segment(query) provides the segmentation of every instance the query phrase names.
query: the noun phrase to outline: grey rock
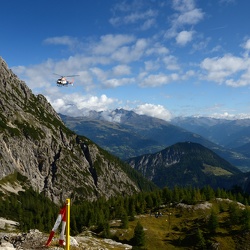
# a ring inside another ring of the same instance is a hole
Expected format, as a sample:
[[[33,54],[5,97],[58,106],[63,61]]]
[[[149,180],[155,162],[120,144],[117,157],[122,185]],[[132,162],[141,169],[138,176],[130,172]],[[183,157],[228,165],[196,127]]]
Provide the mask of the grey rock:
[[[121,168],[119,161],[100,148],[86,137],[79,137],[73,132],[66,127],[59,116],[43,95],[34,95],[27,85],[16,76],[8,67],[4,60],[0,57],[0,170],[0,179],[17,172],[27,177],[33,189],[42,192],[54,202],[58,204],[67,198],[89,200],[94,200],[101,196],[110,197],[119,194],[132,194],[139,191],[138,187],[127,175]]]

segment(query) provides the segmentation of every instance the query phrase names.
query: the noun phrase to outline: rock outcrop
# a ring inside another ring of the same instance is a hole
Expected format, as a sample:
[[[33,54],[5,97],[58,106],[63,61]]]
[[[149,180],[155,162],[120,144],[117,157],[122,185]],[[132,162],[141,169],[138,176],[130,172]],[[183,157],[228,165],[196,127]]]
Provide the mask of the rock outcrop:
[[[34,95],[27,85],[16,76],[8,67],[4,60],[0,57],[0,169],[0,179],[1,179],[16,171],[27,177],[31,183],[32,187],[39,192],[44,192],[53,202],[58,203],[67,198],[70,198],[74,200],[83,199],[93,200],[100,196],[110,197],[119,194],[130,194],[139,191],[138,187],[127,175],[121,168],[120,163],[116,158],[110,155],[88,139],[83,136],[79,137],[65,126],[56,112],[43,95]]]

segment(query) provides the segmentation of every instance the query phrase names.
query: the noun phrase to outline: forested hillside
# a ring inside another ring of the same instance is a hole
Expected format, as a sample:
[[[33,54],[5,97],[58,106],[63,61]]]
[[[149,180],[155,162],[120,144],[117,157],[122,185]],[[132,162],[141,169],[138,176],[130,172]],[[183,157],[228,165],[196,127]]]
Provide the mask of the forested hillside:
[[[233,185],[238,185],[244,188],[248,186],[249,180],[248,175],[243,173],[237,168],[219,156],[211,150],[197,143],[187,142],[181,142],[173,145],[153,154],[148,154],[128,159],[127,161],[129,165],[141,173],[149,180],[155,183],[158,187],[162,188],[166,186],[172,188],[176,185],[184,187],[187,186],[198,187],[202,187],[209,185],[214,188],[223,188],[230,189]]]
[[[101,198],[93,202],[74,202],[71,206],[71,222],[70,227],[72,236],[80,234],[85,230],[90,230],[97,238],[110,238],[117,241],[134,246],[134,249],[147,249],[154,250],[177,249],[226,249],[246,249],[249,245],[250,233],[250,210],[248,205],[250,201],[250,196],[242,193],[235,189],[230,191],[220,189],[214,190],[208,186],[200,189],[191,187],[181,188],[176,186],[172,189],[166,188],[152,192],[144,192],[128,196],[118,196],[108,200]],[[49,199],[45,198],[31,189],[24,192],[20,190],[18,194],[10,193],[2,202],[0,208],[0,216],[5,216],[9,219],[21,222],[18,229],[24,232],[32,228],[36,228],[42,231],[50,232],[60,207],[53,204]]]

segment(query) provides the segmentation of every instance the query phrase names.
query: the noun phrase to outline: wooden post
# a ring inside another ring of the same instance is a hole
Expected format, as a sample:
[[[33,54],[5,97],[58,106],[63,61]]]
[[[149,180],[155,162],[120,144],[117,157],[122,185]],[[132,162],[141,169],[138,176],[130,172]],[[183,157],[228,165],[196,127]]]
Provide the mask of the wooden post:
[[[70,199],[66,199],[66,250],[70,250]]]

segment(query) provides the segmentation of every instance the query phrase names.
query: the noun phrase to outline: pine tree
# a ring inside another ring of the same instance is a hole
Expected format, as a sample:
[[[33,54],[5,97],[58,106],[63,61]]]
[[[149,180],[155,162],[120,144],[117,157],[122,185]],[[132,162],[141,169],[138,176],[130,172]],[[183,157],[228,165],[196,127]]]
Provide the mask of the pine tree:
[[[109,238],[111,234],[110,231],[110,226],[108,221],[106,221],[105,223],[104,221],[102,236],[105,238]]]
[[[205,196],[205,199],[208,201],[214,198],[215,198],[215,193],[213,189],[209,186],[207,186],[203,188],[203,192]]]
[[[135,218],[135,213],[136,215],[135,208],[135,200],[132,196],[129,200],[129,206],[128,215],[130,216],[130,220],[133,221]]]
[[[162,194],[162,198],[164,203],[167,204],[167,203],[171,203],[173,199],[172,197],[173,193],[172,190],[171,190],[166,187],[164,189],[163,187]]]
[[[132,239],[132,241],[133,245],[138,246],[144,246],[145,244],[145,233],[143,227],[139,221],[138,221],[136,226],[134,230],[134,235]]]
[[[151,208],[149,209],[153,208],[154,204],[153,202],[152,195],[150,194],[148,194],[145,198],[147,206],[147,208]]]
[[[240,222],[241,211],[236,202],[234,202],[229,205],[229,217],[230,225],[233,226],[238,225]]]
[[[128,228],[128,216],[126,211],[124,210],[121,217],[121,228],[126,229]]]
[[[215,210],[212,210],[209,218],[208,224],[208,228],[211,234],[212,232],[212,234],[216,233],[216,231],[219,225],[218,220],[217,214],[213,211]]]
[[[242,224],[241,222],[242,226],[242,229],[245,230],[250,230],[250,212],[249,208],[247,208],[243,210],[242,213],[242,219],[241,217]]]
[[[197,249],[206,249],[206,242],[202,232],[198,227],[198,229],[196,233],[196,238],[197,244],[195,245],[199,248]]]

